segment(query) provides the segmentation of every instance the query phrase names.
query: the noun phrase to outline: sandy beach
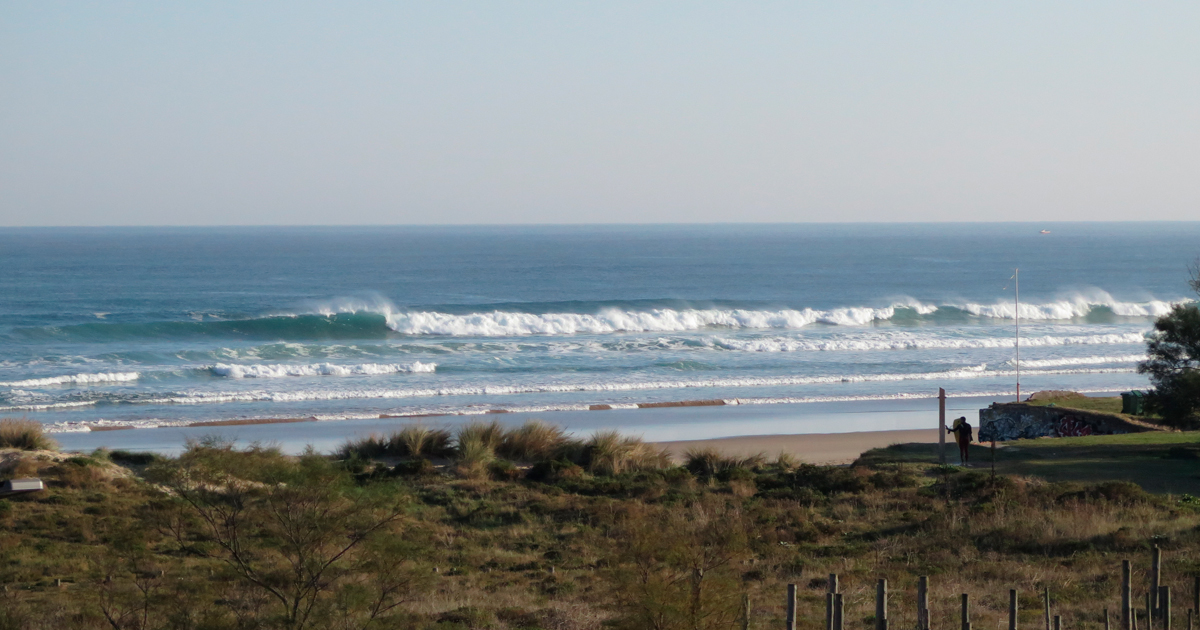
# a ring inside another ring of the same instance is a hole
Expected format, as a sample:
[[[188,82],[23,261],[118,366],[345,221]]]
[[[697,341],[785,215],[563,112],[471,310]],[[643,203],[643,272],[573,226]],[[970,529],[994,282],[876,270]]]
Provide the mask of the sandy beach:
[[[725,454],[743,456],[761,453],[773,456],[781,452],[789,453],[806,463],[821,464],[844,464],[853,462],[860,454],[868,450],[898,443],[937,443],[939,432],[935,429],[876,431],[826,434],[742,436],[702,440],[659,442],[676,457],[682,457],[688,450],[698,448],[714,448]]]

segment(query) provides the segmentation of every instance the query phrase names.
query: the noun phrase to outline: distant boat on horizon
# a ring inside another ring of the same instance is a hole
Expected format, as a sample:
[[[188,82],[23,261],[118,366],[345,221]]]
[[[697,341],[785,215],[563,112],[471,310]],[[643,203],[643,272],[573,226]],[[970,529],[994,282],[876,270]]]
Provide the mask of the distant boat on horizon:
[[[1050,232],[1050,230],[1048,230],[1044,229],[1040,231],[1040,234],[1049,234]]]

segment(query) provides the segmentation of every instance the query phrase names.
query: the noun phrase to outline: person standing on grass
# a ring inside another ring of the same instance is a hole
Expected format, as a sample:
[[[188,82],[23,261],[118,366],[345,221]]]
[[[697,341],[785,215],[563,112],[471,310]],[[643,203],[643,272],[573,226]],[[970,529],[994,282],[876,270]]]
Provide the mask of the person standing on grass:
[[[967,421],[965,417],[961,417],[953,421],[953,428],[947,428],[947,432],[955,434],[960,453],[960,461],[963,466],[967,465],[969,461],[969,446],[973,439],[973,432],[972,427]]]

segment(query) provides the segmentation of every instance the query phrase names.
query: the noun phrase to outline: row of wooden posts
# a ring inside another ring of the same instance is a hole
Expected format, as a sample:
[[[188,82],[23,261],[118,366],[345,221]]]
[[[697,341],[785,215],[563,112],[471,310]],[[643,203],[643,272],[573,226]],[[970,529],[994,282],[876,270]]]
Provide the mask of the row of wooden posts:
[[[1145,602],[1146,617],[1140,620],[1133,606],[1131,583],[1131,565],[1129,560],[1122,561],[1120,630],[1159,630],[1172,630],[1172,588],[1161,584],[1162,552],[1156,545],[1152,551],[1150,582]],[[825,625],[826,630],[844,630],[844,603],[837,574],[830,574],[827,587]],[[917,590],[917,630],[930,630],[929,595],[929,578],[920,575]],[[886,579],[878,579],[876,591],[875,630],[888,630],[888,583]],[[788,584],[786,630],[797,630],[797,585]],[[1187,611],[1186,630],[1193,630],[1193,621],[1200,610],[1200,576],[1195,576],[1192,590],[1192,605]],[[1061,630],[1061,619],[1059,615],[1051,616],[1050,592],[1047,587],[1043,592],[1045,630]],[[1012,588],[1009,592],[1008,630],[1018,630],[1018,591]],[[971,630],[969,594],[963,593],[961,597],[961,630]],[[1111,630],[1109,612],[1106,607],[1103,611],[1103,630]],[[749,614],[749,599],[745,602],[746,612],[743,628],[748,628]]]

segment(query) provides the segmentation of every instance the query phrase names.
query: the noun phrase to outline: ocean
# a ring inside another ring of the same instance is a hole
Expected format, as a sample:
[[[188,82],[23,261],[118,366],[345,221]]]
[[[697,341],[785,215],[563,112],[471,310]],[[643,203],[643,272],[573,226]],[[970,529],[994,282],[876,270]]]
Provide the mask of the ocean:
[[[0,416],[34,418],[66,445],[156,445],[216,429],[258,439],[327,444],[348,434],[411,422],[456,423],[490,413],[508,423],[534,416],[578,430],[614,426],[660,439],[773,432],[815,432],[896,428],[885,412],[925,410],[940,386],[968,406],[1013,397],[1016,383],[1014,269],[1020,268],[1020,376],[1022,392],[1058,388],[1097,393],[1147,387],[1135,364],[1144,357],[1144,335],[1172,303],[1197,297],[1187,290],[1188,265],[1200,252],[1200,223],[832,224],[806,225],[0,229]],[[724,407],[641,409],[638,404],[724,400]],[[231,420],[316,419],[307,423],[230,427]],[[136,429],[202,426],[169,432]]]

